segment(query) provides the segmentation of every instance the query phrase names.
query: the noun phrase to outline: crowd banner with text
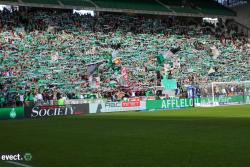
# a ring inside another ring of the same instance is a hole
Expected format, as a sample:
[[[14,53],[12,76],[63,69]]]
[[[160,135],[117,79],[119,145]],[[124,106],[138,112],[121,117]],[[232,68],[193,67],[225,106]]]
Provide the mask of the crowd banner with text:
[[[27,118],[31,118],[46,117],[63,116],[69,115],[73,115],[88,114],[89,112],[89,104],[71,104],[73,105],[57,106],[28,106],[24,108],[25,116]]]
[[[90,107],[89,110],[90,113],[95,113],[108,112],[112,112],[129,111],[135,111],[146,110],[146,101],[142,101],[136,100],[137,101],[131,100],[133,101],[123,102],[112,102],[92,103],[88,106]]]
[[[22,107],[15,107],[11,108],[0,108],[0,120],[14,119],[23,118],[24,116],[24,108]]]

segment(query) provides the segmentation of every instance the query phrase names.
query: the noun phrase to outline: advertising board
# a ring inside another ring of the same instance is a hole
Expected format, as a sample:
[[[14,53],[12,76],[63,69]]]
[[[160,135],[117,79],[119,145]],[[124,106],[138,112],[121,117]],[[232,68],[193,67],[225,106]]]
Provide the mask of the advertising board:
[[[0,108],[0,120],[10,119],[14,119],[23,118],[24,116],[24,108],[22,107],[14,107],[12,108]]]
[[[27,118],[31,118],[46,117],[61,116],[72,115],[76,115],[85,114],[89,113],[89,104],[71,104],[73,105],[57,106],[28,106],[24,108],[25,116]]]

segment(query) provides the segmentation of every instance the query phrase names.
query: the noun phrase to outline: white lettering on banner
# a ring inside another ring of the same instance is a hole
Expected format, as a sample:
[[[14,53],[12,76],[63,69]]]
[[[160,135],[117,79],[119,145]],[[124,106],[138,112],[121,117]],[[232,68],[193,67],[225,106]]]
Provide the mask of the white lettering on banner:
[[[219,96],[218,102],[224,104],[230,103],[232,100],[232,98],[231,97],[223,96]]]
[[[162,100],[161,107],[163,109],[177,108],[181,108],[193,106],[193,99],[173,99],[169,100]]]
[[[170,102],[172,101],[168,100],[167,101],[167,108],[170,108]]]
[[[51,112],[47,112],[48,117],[49,116],[51,116],[53,115],[49,113]]]
[[[164,101],[163,99],[161,108],[168,108],[166,106],[165,99]]]
[[[61,112],[63,112],[60,108],[56,109],[58,110],[58,115],[62,115],[64,114]],[[61,113],[62,113],[62,114],[61,114]]]
[[[188,107],[188,104],[187,99],[183,99],[185,100],[185,107]]]
[[[45,110],[41,110],[39,116],[45,116],[47,112],[46,109]],[[45,112],[42,112],[43,111]],[[42,115],[42,113],[43,113],[43,114]]]
[[[36,117],[38,115],[38,111],[34,109],[32,109],[32,117]]]
[[[184,107],[184,99],[180,99],[180,107]]]
[[[139,97],[135,98],[129,98],[128,101],[131,102],[137,102],[141,101],[141,98],[137,98]]]
[[[32,110],[31,117],[35,117],[39,116],[42,117],[46,116],[67,115],[73,115],[74,113],[73,108],[71,107],[59,108],[61,107],[57,108],[46,108],[48,109],[44,108],[43,109],[35,107],[34,107]]]
[[[140,105],[140,101],[132,101],[128,102],[122,102],[122,107],[139,107]]]
[[[173,99],[171,100],[172,106],[172,108],[174,108],[175,100]]]
[[[193,99],[189,99],[189,106],[193,106]]]
[[[180,106],[178,102],[180,100],[177,99],[175,100],[176,104],[176,108],[180,108]]]
[[[71,106],[70,108],[66,108],[66,113],[68,116],[68,109],[70,109],[70,114],[73,115],[74,113],[73,108]]]
[[[112,107],[121,107],[121,103],[115,102],[111,102],[109,103],[105,103],[105,107],[109,107],[107,108]]]

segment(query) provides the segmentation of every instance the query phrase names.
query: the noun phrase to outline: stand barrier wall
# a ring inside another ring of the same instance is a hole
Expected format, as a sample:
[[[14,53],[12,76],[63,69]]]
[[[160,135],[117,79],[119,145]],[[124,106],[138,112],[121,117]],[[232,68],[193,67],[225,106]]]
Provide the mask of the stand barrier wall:
[[[118,112],[141,111],[168,110],[186,108],[193,107],[193,106],[197,107],[208,106],[214,106],[214,104],[223,105],[231,105],[250,104],[250,95],[245,96],[225,96],[211,97],[193,98],[195,99],[189,98],[185,98],[179,99],[177,98],[161,100],[142,100],[139,98],[134,98],[133,100],[124,102],[108,102],[104,100],[99,100],[95,102],[80,104],[70,104],[63,106],[30,106],[20,107],[0,108],[0,120],[14,119],[25,118],[53,117],[57,116],[78,115],[93,113]]]

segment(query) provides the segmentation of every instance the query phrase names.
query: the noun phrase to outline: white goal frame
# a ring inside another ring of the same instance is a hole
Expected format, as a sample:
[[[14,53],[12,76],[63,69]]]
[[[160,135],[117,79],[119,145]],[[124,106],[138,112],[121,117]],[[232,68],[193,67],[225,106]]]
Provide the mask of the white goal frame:
[[[222,85],[226,84],[224,85],[229,84],[236,84],[240,85],[249,84],[250,86],[250,81],[233,81],[231,82],[211,82],[212,96],[212,106],[217,106],[219,105],[215,105],[215,94],[214,89],[215,85]]]

